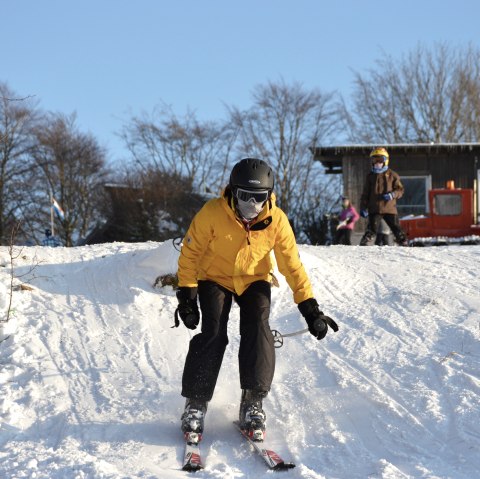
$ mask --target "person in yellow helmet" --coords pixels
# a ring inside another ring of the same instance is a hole
[[[280,272],[284,275],[293,293],[294,300],[307,323],[311,334],[318,340],[325,338],[329,325],[335,332],[339,328],[331,318],[323,314],[314,298],[311,284],[299,256],[295,238],[287,216],[275,203],[273,171],[265,161],[253,158],[244,158],[233,167],[228,185],[220,197],[208,201],[193,219],[184,239],[178,263],[178,314],[187,328],[195,329],[200,321],[200,311],[202,316],[201,332],[191,339],[184,367],[182,382],[182,394],[186,399],[181,428],[186,437],[190,434],[201,437],[207,405],[212,397],[228,340],[227,325],[233,301],[238,304],[240,311],[240,333],[239,364],[241,395],[239,418],[241,427],[253,438],[260,441],[265,431],[265,414],[262,408],[262,401],[270,390],[275,368],[274,338],[269,326],[272,262],[270,254],[273,251]],[[197,295],[201,310],[197,305]]]
[[[372,166],[371,171],[366,178],[360,202],[360,215],[368,220],[367,229],[360,242],[361,246],[373,244],[376,237],[380,221],[383,218],[391,230],[397,243],[402,246],[407,246],[408,242],[407,238],[398,221],[398,214],[396,204],[397,200],[403,196],[404,188],[398,174],[389,168],[389,152],[383,147],[377,147],[372,150],[370,157]]]

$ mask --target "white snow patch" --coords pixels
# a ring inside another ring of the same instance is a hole
[[[480,246],[424,248],[299,246],[322,310],[337,320],[341,330],[319,342],[307,334],[286,338],[283,348],[277,351],[277,367],[273,388],[265,403],[268,420],[268,436],[285,460],[294,460],[298,466],[287,474],[292,478],[331,479],[380,478],[384,479],[439,478],[472,479],[480,469],[480,276],[478,272]],[[170,241],[163,243],[125,244],[119,243],[73,248],[24,248],[15,265],[15,274],[34,288],[30,291],[13,291],[12,316],[0,340],[0,477],[60,479],[185,478],[180,468],[182,445],[179,420],[184,400],[179,396],[183,364],[193,332],[181,327],[171,329],[176,302],[172,287],[153,288],[157,276],[175,272],[178,254]],[[262,461],[256,458],[230,423],[236,418],[240,393],[238,375],[238,306],[233,307],[229,328],[230,340],[214,397],[208,409],[203,447],[207,468],[199,474],[204,478],[271,478]],[[287,333],[305,328],[286,282],[277,272],[281,287],[272,289],[272,328]],[[8,305],[9,268],[0,268],[0,312]],[[7,258],[7,248],[0,248],[0,257]],[[288,445],[282,438],[289,431]]]

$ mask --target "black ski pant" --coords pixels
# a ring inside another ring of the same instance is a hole
[[[403,244],[407,239],[406,235],[400,226],[397,214],[370,214],[367,229],[360,242],[360,246],[365,246],[372,243],[376,237],[379,225],[383,216],[383,218],[391,230],[398,244]]]
[[[226,347],[228,343],[227,326],[233,298],[240,307],[240,330],[239,367],[241,388],[269,392],[272,383],[275,366],[275,352],[273,336],[268,322],[271,302],[271,287],[268,281],[258,281],[253,283],[239,296],[212,281],[198,281],[198,294],[202,318],[201,332],[191,339],[182,377],[182,397],[199,399],[208,401],[212,398]]]
[[[347,228],[342,228],[338,230],[337,230],[335,235],[334,244],[337,245],[341,244],[342,245],[352,245],[351,238],[352,234],[352,230]]]

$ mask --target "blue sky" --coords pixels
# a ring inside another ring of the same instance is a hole
[[[43,109],[69,114],[76,111],[79,128],[94,134],[109,153],[109,160],[119,160],[126,156],[126,151],[116,134],[131,115],[150,110],[162,101],[170,105],[179,116],[191,108],[201,120],[220,120],[225,118],[225,104],[247,109],[251,104],[251,94],[256,85],[280,79],[300,82],[307,88],[317,88],[326,92],[336,90],[347,98],[352,90],[353,70],[366,72],[384,52],[398,59],[421,42],[430,47],[436,42],[446,42],[453,46],[473,45],[480,48],[480,1],[476,0],[329,0],[244,0],[240,2],[225,0],[0,0],[0,46],[0,81],[5,82],[20,96],[35,95]]]

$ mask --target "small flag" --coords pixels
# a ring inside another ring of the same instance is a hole
[[[63,210],[60,206],[58,202],[53,198],[52,199],[52,204],[55,211],[58,217],[63,221],[65,218],[65,214]]]

